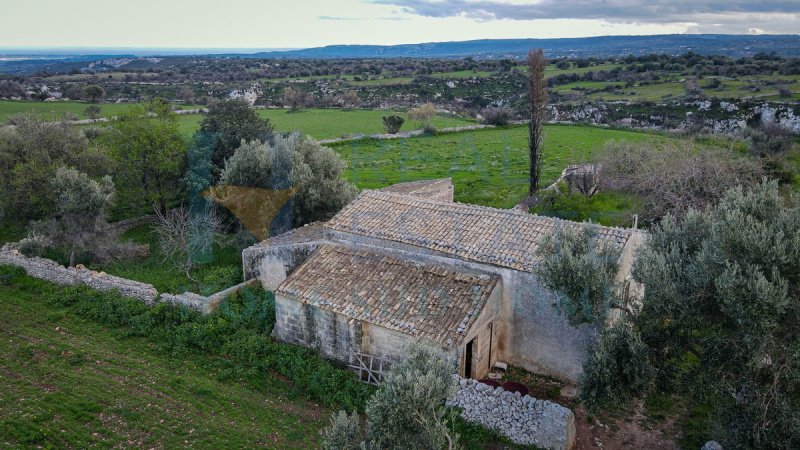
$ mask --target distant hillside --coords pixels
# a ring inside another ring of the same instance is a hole
[[[120,68],[143,70],[195,59],[236,58],[330,59],[355,58],[455,58],[474,57],[479,59],[522,58],[530,48],[544,48],[548,57],[606,57],[663,53],[677,55],[692,51],[700,54],[739,57],[772,52],[785,57],[800,57],[800,35],[705,35],[608,36],[583,38],[542,39],[500,39],[379,46],[375,45],[337,45],[295,50],[246,52],[237,50],[224,53],[208,53],[209,49],[196,49],[194,54],[188,55],[193,50],[181,50],[182,54],[162,49],[120,49],[120,53],[98,54],[101,50],[75,49],[84,53],[68,54],[64,49],[40,50],[34,54],[6,53],[0,48],[0,73],[22,75],[40,72],[59,73],[87,71],[93,72],[113,70]]]
[[[722,55],[735,57],[774,52],[783,56],[800,56],[800,35],[702,35],[683,34],[678,35],[630,36],[609,36],[582,38],[540,39],[500,39],[380,46],[372,45],[336,45],[298,50],[277,52],[265,52],[236,56],[264,58],[366,58],[397,57],[420,58],[475,57],[484,58],[521,57],[531,48],[544,48],[549,57],[573,56],[580,57],[598,57],[652,54],[656,53],[683,54],[689,51],[704,54]]]

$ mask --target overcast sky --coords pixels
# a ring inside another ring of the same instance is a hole
[[[661,0],[330,0],[326,1],[302,0],[0,0],[3,13],[0,17],[0,47],[39,46],[196,48],[297,48],[339,44],[390,44],[494,38],[539,38],[634,34],[695,33],[749,33],[800,34],[800,0]]]

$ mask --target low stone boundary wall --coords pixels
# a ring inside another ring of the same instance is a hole
[[[80,265],[76,267],[65,267],[52,260],[36,257],[27,257],[5,245],[0,252],[0,264],[5,264],[23,268],[29,276],[49,281],[61,285],[78,285],[82,284],[95,289],[103,291],[118,290],[122,295],[138,299],[150,304],[154,303],[158,296],[158,292],[152,285],[118,277],[101,272],[92,271]]]
[[[476,380],[459,378],[459,388],[456,398],[447,402],[447,406],[454,406],[462,409],[461,415],[465,420],[483,425],[502,434],[518,444],[525,445],[535,445],[540,448],[566,450],[574,449],[576,436],[574,415],[569,409],[555,403],[507,391],[481,383]]]
[[[201,311],[202,313],[207,314],[214,310],[227,297],[243,288],[255,283],[258,280],[254,278],[209,296],[203,296],[195,293],[187,292],[180,294],[175,294],[163,293],[160,297],[161,301],[167,302],[172,304],[184,306]]]
[[[251,279],[217,293],[207,296],[186,292],[179,294],[164,293],[160,295],[153,285],[127,279],[88,269],[79,264],[75,267],[65,267],[55,261],[38,257],[28,257],[22,254],[10,244],[6,244],[0,250],[0,265],[9,265],[23,268],[29,276],[51,282],[56,284],[72,286],[81,284],[102,291],[109,291],[116,290],[122,295],[140,300],[151,306],[158,300],[195,309],[205,314],[210,313],[226,298],[233,293],[256,282],[256,278]]]

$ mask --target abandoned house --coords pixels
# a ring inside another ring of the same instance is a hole
[[[280,340],[315,348],[329,358],[349,364],[357,353],[391,361],[400,360],[407,345],[415,341],[451,353],[460,361],[460,375],[473,378],[485,377],[497,360],[568,381],[577,381],[587,349],[597,333],[591,325],[572,326],[556,311],[554,294],[540,284],[535,273],[537,251],[545,238],[562,226],[583,226],[577,223],[517,211],[454,203],[450,179],[423,182],[403,183],[378,191],[366,190],[329,221],[309,225],[252,246],[243,252],[245,279],[258,278],[266,288],[275,291],[276,324],[274,334]],[[621,249],[619,280],[623,281],[629,276],[633,250],[642,241],[642,234],[632,229],[598,227],[597,234],[602,243]]]

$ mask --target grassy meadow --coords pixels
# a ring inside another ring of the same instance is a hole
[[[310,135],[316,139],[328,139],[369,134],[384,133],[382,116],[393,114],[403,116],[406,120],[400,131],[409,131],[419,128],[419,124],[407,118],[407,113],[402,111],[368,110],[316,109],[310,108],[291,112],[286,109],[262,109],[257,111],[261,116],[270,119],[275,130],[280,132],[295,131]],[[202,118],[200,114],[191,114],[178,116],[181,133],[190,137],[197,129]],[[437,115],[431,121],[436,128],[454,127],[474,124],[474,122],[453,116]]]
[[[66,114],[73,114],[80,119],[89,119],[85,111],[87,107],[94,105],[101,107],[99,117],[111,117],[126,111],[132,105],[124,103],[99,103],[95,104],[73,101],[42,102],[28,101],[0,100],[0,124],[4,124],[13,116],[24,113],[35,113],[50,117],[54,120],[59,120]],[[181,109],[190,109],[199,108],[199,106],[189,105],[177,105]]]
[[[348,162],[347,177],[360,188],[381,188],[394,183],[432,178],[453,177],[456,201],[505,208],[511,207],[526,196],[528,184],[527,128],[523,126],[504,129],[491,129],[431,136],[423,136],[399,140],[364,140],[341,143],[332,147]],[[659,135],[586,126],[551,125],[546,127],[545,146],[542,170],[544,186],[556,180],[565,166],[586,161],[608,141],[615,140],[664,142],[670,138]]]
[[[226,360],[198,353],[174,354],[145,338],[125,336],[126,330],[98,324],[51,304],[39,295],[35,285],[23,285],[0,286],[0,303],[8,320],[0,321],[0,448],[242,448],[251,447],[286,448],[319,448],[319,428],[328,424],[329,410],[294,394],[285,380],[261,372],[245,377],[226,376]]]

